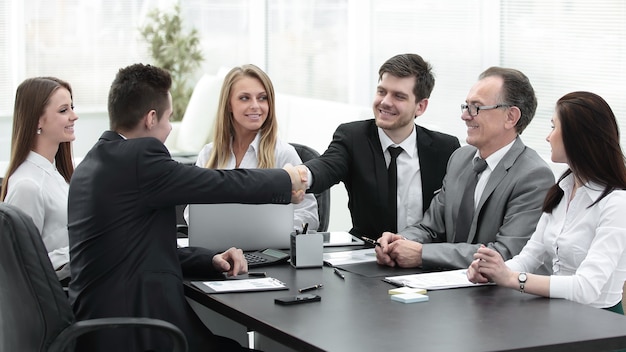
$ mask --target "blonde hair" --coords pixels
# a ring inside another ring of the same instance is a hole
[[[213,140],[213,147],[205,168],[224,168],[230,157],[230,145],[235,133],[234,126],[234,119],[229,108],[229,104],[233,85],[243,77],[250,77],[258,79],[264,87],[267,95],[268,108],[268,115],[266,120],[260,129],[261,133],[258,155],[258,168],[271,168],[275,167],[275,149],[278,132],[274,103],[275,97],[273,85],[267,74],[255,65],[248,64],[231,69],[226,76],[222,85],[219,100],[217,114],[215,121]]]

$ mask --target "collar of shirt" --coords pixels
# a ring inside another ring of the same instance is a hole
[[[385,133],[382,128],[378,127],[377,130],[383,153],[385,154],[385,158],[388,164],[390,157],[386,149],[390,146],[398,146],[402,147],[405,152],[411,157],[409,158],[414,158],[417,156],[416,139],[416,131],[415,126],[412,130],[411,134],[404,140],[399,144],[395,144]]]
[[[259,130],[250,144],[243,158],[240,163],[239,168],[257,168],[258,164],[258,152],[260,144],[261,131]],[[235,167],[236,159],[233,151],[232,146],[233,141],[231,139],[231,157],[228,163],[227,162],[228,169],[234,169]]]
[[[55,173],[56,169],[55,163],[52,163],[47,159],[41,155],[31,150],[28,155],[26,159],[27,161],[32,163],[38,167],[42,169],[49,174]]]
[[[516,139],[511,142],[490,155],[490,156],[485,159],[488,165],[488,169],[485,171],[489,171],[489,173],[496,168],[499,162],[503,159],[506,154],[512,147],[515,142]],[[476,157],[480,157],[479,151],[477,149],[475,156]]]
[[[577,192],[585,192],[590,200],[593,202],[601,196],[604,190],[604,186],[594,182],[588,182],[578,188]],[[564,194],[564,199],[569,199],[571,195],[575,183],[574,178],[574,174],[572,173],[558,183],[558,186],[563,190]]]

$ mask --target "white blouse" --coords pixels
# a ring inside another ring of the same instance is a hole
[[[69,276],[69,249],[67,224],[68,218],[67,209],[69,185],[56,169],[55,165],[39,154],[31,151],[25,160],[8,179],[8,191],[4,202],[16,206],[30,216],[40,233],[52,264],[55,270],[64,267],[56,273],[60,280]]]
[[[568,203],[572,193],[574,182],[573,175],[569,175],[558,184],[564,191],[564,197],[551,214],[543,213],[534,233],[520,254],[506,262],[507,266],[515,271],[526,271],[531,272],[544,263],[552,266],[553,274],[550,278],[550,297],[567,299],[598,308],[612,307],[622,299],[622,290],[626,275],[626,191],[615,190],[591,207],[588,207],[601,195],[603,188],[596,184],[588,183],[578,189],[573,199]]]
[[[308,223],[308,230],[317,230],[319,226],[318,208],[315,196],[312,194],[306,194],[303,201],[298,204],[294,204],[294,228],[302,229],[303,223]],[[288,143],[281,141],[279,138],[276,143],[275,152],[275,167],[282,167],[286,164],[298,165],[302,162],[294,147]],[[249,169],[258,167],[258,153],[260,141],[260,133],[257,133],[256,137],[249,146],[238,168],[247,168]],[[213,148],[213,143],[209,143],[203,147],[199,154],[195,165],[201,167],[206,167],[210,154]],[[227,164],[223,169],[234,169],[236,166],[236,158],[231,148],[231,156]],[[188,224],[188,206],[184,211],[184,217]]]

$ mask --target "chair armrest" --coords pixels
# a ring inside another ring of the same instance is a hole
[[[138,318],[124,317],[122,318],[104,318],[79,321],[69,326],[61,332],[50,346],[48,352],[63,352],[80,336],[86,333],[98,330],[110,328],[135,327],[144,327],[157,329],[165,333],[171,337],[173,342],[173,352],[186,352],[188,348],[187,340],[183,332],[175,325],[162,320],[149,318]]]
[[[186,225],[181,224],[177,224],[177,238],[184,238],[188,237],[188,226]]]

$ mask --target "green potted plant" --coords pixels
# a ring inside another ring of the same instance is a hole
[[[155,9],[148,14],[146,24],[140,28],[140,33],[149,45],[149,49],[155,65],[169,71],[172,76],[172,86],[171,91],[174,114],[173,120],[181,120],[184,115],[188,102],[193,91],[193,87],[188,83],[193,73],[201,64],[204,58],[200,48],[200,38],[197,30],[193,28],[187,32],[183,31],[180,7],[177,3],[172,12]]]

